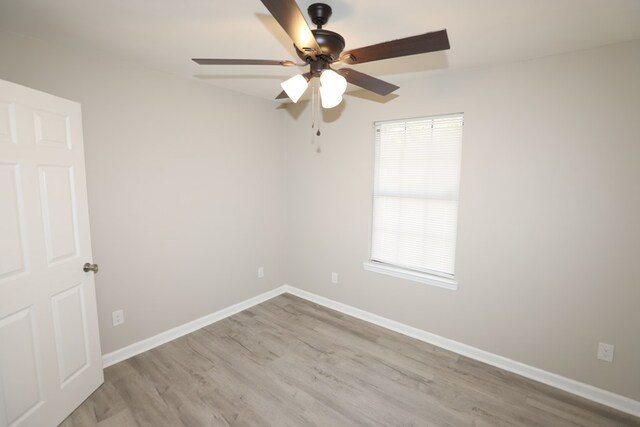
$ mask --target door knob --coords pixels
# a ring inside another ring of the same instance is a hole
[[[89,263],[85,263],[83,267],[83,271],[86,272],[93,271],[95,275],[96,274],[98,273],[99,269],[98,265],[96,264]]]

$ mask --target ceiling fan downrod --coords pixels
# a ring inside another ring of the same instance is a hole
[[[307,9],[308,15],[310,16],[311,20],[317,27],[317,29],[322,29],[322,26],[327,23],[332,14],[332,9],[329,5],[322,3],[312,3]]]

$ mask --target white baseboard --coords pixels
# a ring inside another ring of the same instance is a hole
[[[286,292],[284,286],[279,287],[220,310],[213,313],[168,330],[149,338],[137,342],[102,356],[103,367],[107,367],[149,350],[190,333],[263,302],[281,294]]]
[[[402,334],[451,351],[525,377],[551,386],[636,416],[640,417],[640,402],[587,384],[546,371],[449,339],[383,317],[285,284],[283,291],[334,310]]]
[[[551,386],[636,416],[640,417],[640,402],[617,394],[534,367],[452,340],[380,316],[289,285],[283,285],[277,288],[200,318],[102,356],[103,366],[107,367],[180,337],[284,293],[288,293],[337,311],[419,340],[457,353],[522,376]]]

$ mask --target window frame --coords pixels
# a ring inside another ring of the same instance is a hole
[[[376,181],[378,170],[378,154],[376,144],[376,131],[379,125],[386,123],[403,122],[460,116],[462,120],[463,130],[464,135],[464,112],[442,114],[401,119],[381,120],[377,121],[372,124],[374,144],[374,148],[371,193],[371,203],[368,242],[368,261],[363,262],[363,266],[364,270],[438,287],[451,290],[457,290],[458,286],[458,281],[456,276],[455,267],[452,274],[430,270],[425,268],[424,270],[418,270],[399,265],[379,261],[372,259],[373,243],[374,209]],[[459,186],[457,199],[458,205],[458,213],[456,216],[456,242],[454,253],[454,266],[457,255],[457,247],[458,235],[457,231],[459,222],[460,182],[460,176],[457,181]],[[459,165],[459,174],[461,174],[461,162],[462,158],[460,156]]]

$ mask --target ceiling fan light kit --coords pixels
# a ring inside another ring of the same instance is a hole
[[[296,103],[304,93],[313,78],[320,78],[319,96],[311,96],[314,103],[321,99],[323,108],[332,108],[340,104],[348,83],[385,97],[400,87],[342,65],[353,65],[385,59],[445,50],[450,48],[446,30],[436,31],[350,50],[343,52],[346,45],[345,40],[341,35],[323,28],[333,13],[331,7],[323,3],[315,3],[309,6],[307,10],[312,23],[316,25],[316,29],[310,29],[295,0],[260,0],[292,40],[296,53],[303,63],[297,64],[290,60],[212,59],[192,59],[197,63],[203,65],[272,65],[289,67],[294,66],[308,66],[310,71],[295,76],[281,83],[283,90],[275,99],[289,98]],[[331,65],[341,65],[340,69],[332,69]],[[314,85],[314,95],[319,91]],[[312,106],[314,112],[317,106]]]
[[[320,97],[322,101],[322,107],[326,109],[332,108],[338,105],[342,100],[342,96],[346,90],[347,86],[347,82],[345,78],[331,69],[325,69],[320,75]],[[299,74],[281,83],[281,86],[289,98],[295,103],[299,100],[306,90],[309,84],[306,78],[303,74]]]

